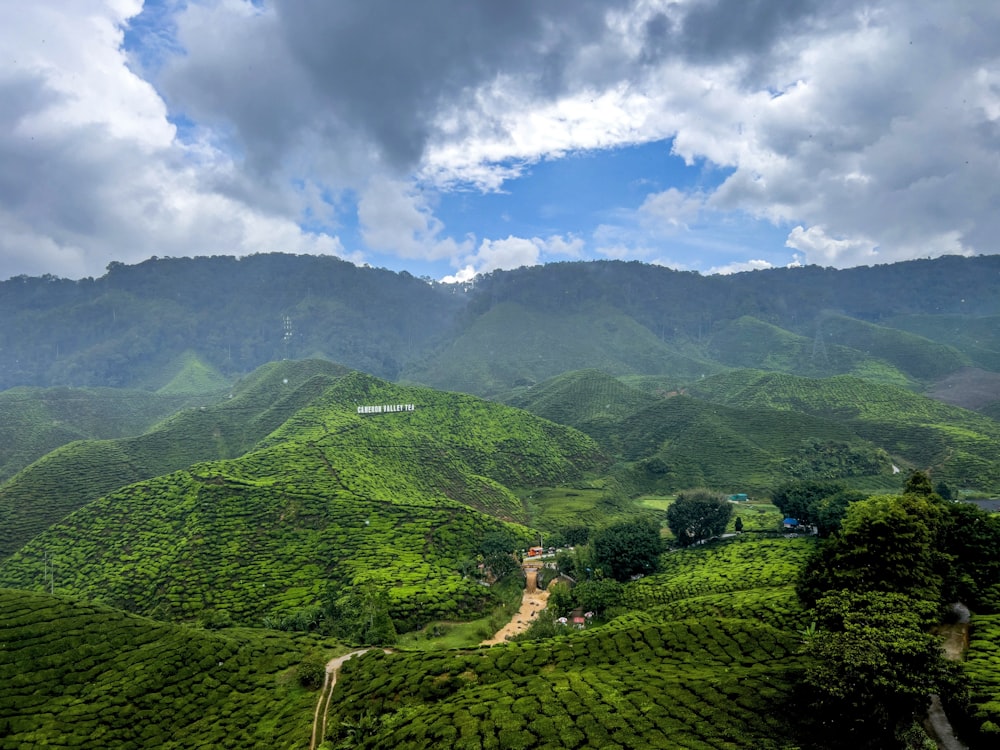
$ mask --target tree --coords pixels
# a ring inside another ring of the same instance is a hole
[[[734,528],[737,533],[742,533],[744,525],[743,521],[741,516],[737,516],[735,520]]]
[[[732,505],[723,495],[708,490],[698,489],[679,493],[676,500],[667,510],[667,519],[669,527],[681,546],[688,546],[694,543],[723,533],[732,514]]]
[[[572,591],[573,599],[577,606],[586,611],[592,611],[598,615],[602,615],[609,609],[616,606],[620,603],[622,595],[622,584],[612,579],[599,579],[580,582]]]
[[[394,644],[397,638],[397,631],[389,613],[390,603],[388,591],[372,580],[357,584],[344,591],[336,587],[331,587],[326,594],[324,605],[334,633],[338,638],[359,644],[381,646]]]
[[[948,670],[942,656],[939,639],[925,631],[935,612],[934,605],[896,593],[836,591],[820,599],[814,608],[819,628],[809,641],[812,659],[807,665],[805,675],[806,700],[812,711],[820,746],[833,747],[889,748],[900,746],[899,735],[925,713],[931,696],[947,677]]]
[[[794,518],[803,524],[810,525],[818,524],[819,505],[823,500],[844,490],[843,483],[831,481],[806,480],[785,483],[778,487],[772,494],[772,503],[787,517]]]
[[[930,601],[939,601],[942,584],[942,575],[947,559],[938,551],[936,544],[942,529],[942,506],[932,499],[919,494],[876,496],[850,503],[840,533],[826,540],[816,556],[807,566],[800,584],[799,593],[808,602],[814,602],[830,591],[841,589],[862,592],[872,591],[895,592]]]
[[[594,535],[592,546],[596,563],[611,574],[617,581],[628,581],[632,576],[649,574],[657,571],[662,545],[659,526],[650,520],[640,518],[617,523],[600,530]]]

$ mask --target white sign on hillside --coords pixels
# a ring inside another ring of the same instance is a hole
[[[380,404],[378,405],[366,405],[357,407],[357,414],[376,414],[402,412],[410,412],[415,411],[415,404]]]

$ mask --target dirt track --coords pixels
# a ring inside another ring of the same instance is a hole
[[[537,616],[545,607],[549,595],[548,591],[536,589],[535,580],[537,573],[536,569],[526,567],[527,583],[519,611],[508,623],[491,638],[483,641],[481,645],[491,645],[503,643],[509,638],[526,631]]]

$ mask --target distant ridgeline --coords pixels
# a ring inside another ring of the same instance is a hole
[[[374,414],[403,412],[411,412],[415,411],[415,404],[379,404],[377,405],[362,405],[357,407],[357,414]]]
[[[0,283],[0,318],[9,323],[0,330],[0,390],[16,386],[101,386],[192,393],[220,387],[270,361],[321,358],[388,379],[483,395],[499,394],[573,370],[596,368],[614,375],[667,375],[685,382],[734,367],[752,367],[813,377],[848,374],[922,388],[963,367],[1000,373],[1000,256],[942,258],[842,270],[812,266],[708,277],[635,262],[604,261],[561,263],[489,273],[470,285],[444,284],[382,269],[362,268],[332,257],[262,254],[240,258],[155,258],[132,266],[113,262],[103,277],[77,280],[20,276]]]

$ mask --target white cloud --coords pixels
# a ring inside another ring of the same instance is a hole
[[[299,0],[295,3],[216,0],[165,3],[157,12],[177,28],[149,32],[150,70],[142,69],[143,54],[123,50],[123,30],[144,8],[139,0],[39,0],[2,13],[0,95],[0,276],[23,272],[96,273],[111,259],[130,261],[151,255],[277,250],[344,253],[331,228],[355,219],[367,249],[481,271],[559,257],[676,258],[679,265],[727,269],[749,257],[780,266],[789,260],[716,231],[751,217],[781,227],[798,262],[840,266],[952,253],[995,252],[1000,220],[1000,6],[978,0],[886,0],[875,5],[857,0],[746,3],[741,0],[558,0],[504,4],[450,0],[413,4],[390,1]],[[530,165],[569,154],[673,138],[674,154],[705,170],[697,185],[664,185],[634,210],[611,215],[619,198],[610,195],[601,226],[585,243],[577,226],[511,227],[508,239],[452,238],[435,214],[434,196],[445,189],[514,190]]]
[[[423,195],[413,186],[400,181],[377,177],[368,186],[358,201],[358,214],[361,226],[362,237],[369,248],[404,258],[417,258],[435,260],[446,258],[455,258],[471,249],[471,239],[467,238],[460,242],[441,234],[444,228],[443,224],[435,218]]]
[[[755,259],[750,260],[730,263],[722,266],[712,267],[708,272],[709,274],[726,275],[743,272],[768,269],[773,267],[771,263],[765,260]]]
[[[67,1],[24,5],[0,26],[0,46],[13,62],[0,73],[0,123],[0,275],[52,273],[71,276],[99,275],[110,260],[136,262],[152,255],[241,254],[270,251],[345,254],[337,236],[304,231],[297,222],[294,198],[248,201],[232,188],[246,182],[229,156],[205,142],[180,143],[167,116],[167,107],[154,88],[131,68],[123,45],[123,26],[142,9],[142,2]]]

